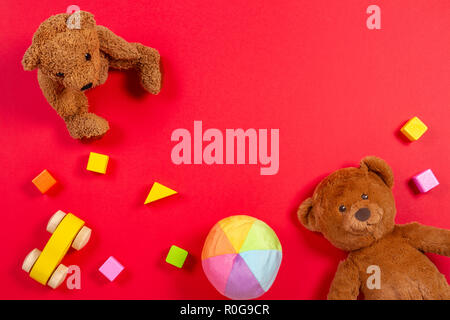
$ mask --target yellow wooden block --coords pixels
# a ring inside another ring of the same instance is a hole
[[[401,132],[411,141],[415,141],[419,139],[427,130],[429,128],[417,117],[415,117],[411,119],[401,128]]]
[[[67,252],[76,236],[84,224],[84,221],[78,218],[69,212],[63,219],[53,233],[34,265],[30,272],[30,277],[42,284],[45,285],[52,274]]]
[[[154,182],[154,183],[144,203],[144,204],[148,204],[149,203],[172,195],[177,194],[177,192],[157,182]]]
[[[91,152],[89,158],[87,166],[87,170],[103,174],[107,173],[106,172],[107,167],[109,159],[109,156],[93,152]]]

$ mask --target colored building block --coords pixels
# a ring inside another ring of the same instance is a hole
[[[32,180],[33,184],[37,187],[42,194],[46,193],[49,189],[55,185],[57,181],[54,178],[49,172],[45,169],[36,177]]]
[[[91,152],[89,156],[89,158],[87,166],[87,170],[103,174],[107,173],[106,172],[107,167],[109,159],[109,156],[93,152]]]
[[[429,128],[417,117],[415,117],[411,119],[401,128],[401,132],[411,141],[415,141],[419,139],[427,130]]]
[[[121,263],[116,260],[113,256],[110,256],[105,262],[99,269],[99,270],[106,278],[112,282],[122,271],[124,268]]]
[[[177,192],[157,182],[154,182],[154,183],[144,203],[145,204],[149,204],[147,203],[153,202],[160,199],[165,198],[172,195],[177,194]]]
[[[179,268],[183,268],[182,267],[187,257],[188,253],[187,251],[174,245],[172,245],[166,258],[166,262]]]
[[[428,169],[418,174],[412,178],[415,184],[421,193],[423,193],[427,192],[435,187],[439,185],[439,183],[432,171],[431,169]]]

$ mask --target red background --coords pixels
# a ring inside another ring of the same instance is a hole
[[[62,121],[44,99],[36,79],[36,71],[24,72],[20,61],[39,23],[53,14],[64,12],[71,3],[64,1],[7,1],[0,3],[1,78],[0,139],[1,218],[3,226],[0,239],[3,248],[0,267],[0,298],[87,299],[98,298],[201,299],[222,298],[208,282],[202,271],[200,257],[203,242],[209,230],[219,219],[236,214],[248,214],[264,220],[277,232],[283,247],[283,261],[276,281],[264,299],[325,299],[338,262],[346,256],[319,235],[305,230],[296,220],[296,208],[326,174],[345,166],[355,166],[364,155],[377,155],[387,160],[396,175],[397,223],[414,221],[450,229],[449,171],[450,63],[450,1],[223,1],[77,1],[81,9],[94,13],[98,24],[104,25],[129,41],[137,41],[158,49],[161,54],[165,76],[161,95],[153,96],[144,92],[132,72],[112,71],[106,84],[88,92],[91,109],[110,121],[111,130],[102,140],[86,145],[70,138]],[[208,128],[280,128],[280,170],[276,176],[261,176],[257,165],[174,165],[170,160],[172,131],[178,128],[193,130],[193,120],[202,120],[204,131]],[[64,286],[54,291],[33,281],[20,269],[24,257],[34,247],[42,249],[49,237],[44,228],[50,216],[58,209],[75,213],[94,230],[90,243],[80,252],[71,251],[64,260],[65,265],[78,264],[82,271],[82,290],[69,290]],[[416,114],[429,126],[429,130],[417,143],[406,143],[398,133],[401,126]],[[411,177],[429,167],[434,171],[441,185],[427,194],[417,195],[409,183]],[[143,203],[153,181],[158,181],[177,190],[180,194],[145,207]],[[46,167],[58,179],[60,185],[48,195],[41,195],[30,181]],[[111,157],[106,176],[85,171],[89,151],[107,154]],[[96,270],[112,254],[127,268],[112,284]],[[165,256],[172,243],[186,249],[192,254],[181,271],[165,263]],[[381,6],[382,30],[366,29],[366,9],[371,3]],[[450,259],[429,255],[449,280]]]

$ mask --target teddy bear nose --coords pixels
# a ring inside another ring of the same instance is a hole
[[[93,84],[92,82],[91,82],[87,84],[82,87],[81,90],[83,91],[91,88]]]
[[[368,220],[371,214],[370,210],[367,208],[360,208],[355,214],[356,219],[360,221],[364,221]]]

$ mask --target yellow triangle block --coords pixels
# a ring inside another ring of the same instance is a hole
[[[165,198],[172,195],[177,194],[177,192],[155,181],[144,203],[145,204],[147,204],[163,198]]]

